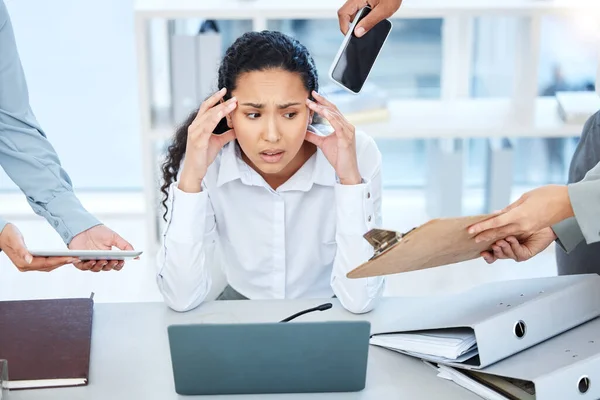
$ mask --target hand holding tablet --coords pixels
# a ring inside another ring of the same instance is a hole
[[[61,250],[30,250],[30,254],[35,257],[66,257],[75,258],[84,261],[88,261],[93,260],[97,261],[106,260],[117,260],[136,259],[144,252],[140,251],[120,250],[75,250],[63,249]]]

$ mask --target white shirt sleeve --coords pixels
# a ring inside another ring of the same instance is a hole
[[[355,313],[365,313],[372,310],[383,293],[385,284],[384,277],[378,277],[354,279],[347,278],[346,274],[372,257],[374,249],[366,240],[363,235],[371,229],[377,227],[381,227],[382,180],[381,175],[381,155],[373,141],[359,157],[359,170],[361,162],[365,167],[360,171],[363,178],[363,183],[356,185],[347,185],[335,184],[335,198],[337,222],[336,231],[337,252],[335,257],[331,279],[331,285],[334,292],[344,307],[349,311]]]
[[[175,311],[181,312],[190,310],[198,306],[206,297],[210,290],[212,283],[210,272],[207,266],[213,260],[215,241],[216,221],[208,193],[204,186],[200,193],[186,193],[177,188],[178,182],[174,182],[169,189],[167,221],[157,262],[158,267],[157,284],[166,304]]]

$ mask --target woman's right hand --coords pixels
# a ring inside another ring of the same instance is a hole
[[[211,163],[213,162],[220,151],[226,144],[235,139],[235,134],[233,128],[222,134],[218,135],[212,134],[215,128],[222,118],[231,113],[237,107],[237,101],[234,96],[225,102],[218,104],[225,94],[227,89],[223,88],[202,103],[196,117],[188,129],[187,141],[185,158],[181,176],[178,186],[180,190],[185,192],[196,193],[201,191],[201,184]]]

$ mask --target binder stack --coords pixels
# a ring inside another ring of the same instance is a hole
[[[217,90],[218,68],[221,58],[222,39],[216,21],[208,20],[202,23],[196,35],[181,33],[173,34],[170,39],[171,90],[172,104],[172,119],[177,124],[182,123],[192,111],[196,109],[212,92]]]
[[[406,311],[402,317],[374,327],[371,333],[371,344],[419,358],[437,367],[440,377],[452,380],[488,399],[600,399],[600,297],[600,276],[596,274],[585,275],[561,276],[488,283],[459,294],[450,296],[442,302],[428,303],[422,308]],[[448,349],[461,349],[457,352],[439,350],[444,346]]]

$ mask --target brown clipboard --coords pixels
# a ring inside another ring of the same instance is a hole
[[[442,266],[479,258],[482,252],[491,248],[491,244],[500,238],[477,244],[474,239],[475,235],[468,234],[467,228],[471,225],[489,218],[493,215],[478,215],[476,216],[434,219],[406,233],[379,229],[372,229],[363,236],[373,247],[375,251],[372,258],[348,273],[346,277],[354,279],[394,274]]]

